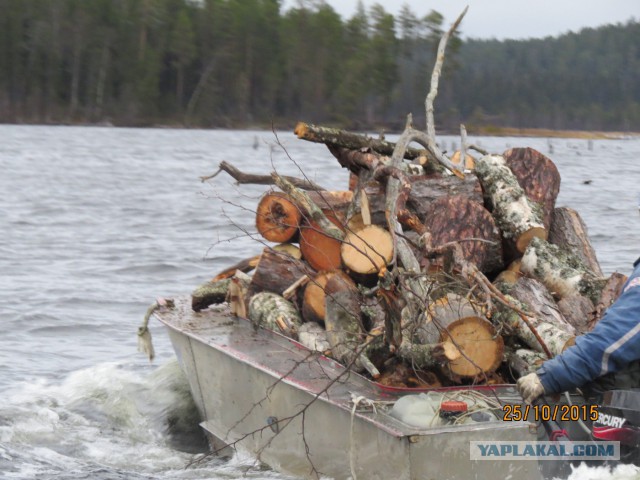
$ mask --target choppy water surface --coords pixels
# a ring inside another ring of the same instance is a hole
[[[218,162],[227,160],[244,170],[264,174],[275,168],[283,174],[299,175],[298,166],[314,181],[337,190],[347,186],[347,175],[323,146],[295,140],[290,133],[278,135],[288,154],[279,147],[272,132],[0,126],[0,453],[0,478],[134,479],[139,478],[286,478],[279,474],[256,467],[252,458],[237,457],[230,461],[213,460],[185,469],[194,452],[205,448],[196,426],[195,410],[164,330],[156,323],[151,326],[158,357],[152,366],[136,350],[136,329],[146,309],[156,296],[186,293],[226,266],[260,251],[263,246],[250,236],[254,221],[252,210],[265,186],[236,186],[224,173],[204,184],[197,177],[213,173]],[[472,138],[487,149],[498,153],[511,146],[531,146],[550,156],[560,169],[562,184],[558,204],[578,209],[586,223],[604,271],[629,273],[631,263],[640,255],[640,219],[636,200],[640,191],[640,139],[594,141],[591,150],[586,140],[552,140],[553,154],[546,139]],[[638,470],[626,468],[613,474],[595,469],[576,471],[572,478],[635,478]],[[457,138],[440,138],[449,149]]]

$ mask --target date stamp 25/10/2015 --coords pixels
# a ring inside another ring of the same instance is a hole
[[[529,419],[535,421],[598,421],[598,405],[549,405],[545,404],[537,405],[531,405],[505,404],[503,407],[503,421],[521,421]],[[531,413],[532,418],[528,417]]]

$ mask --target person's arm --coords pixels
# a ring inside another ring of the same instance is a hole
[[[518,381],[518,388],[525,390],[528,396],[563,392],[583,385],[607,373],[616,372],[632,361],[640,359],[640,282],[630,281],[617,301],[608,309],[593,331],[577,338],[576,344],[554,358],[549,360],[534,374],[527,375]]]

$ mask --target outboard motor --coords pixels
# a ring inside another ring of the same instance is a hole
[[[594,439],[605,441],[620,441],[620,453],[622,462],[640,465],[640,389],[631,389],[629,390],[615,390],[606,392],[598,410],[599,414],[597,421],[593,422],[592,433]]]

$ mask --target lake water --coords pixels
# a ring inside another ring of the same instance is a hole
[[[240,456],[228,461],[213,460],[185,470],[195,451],[203,448],[187,385],[176,363],[167,335],[157,321],[151,325],[157,357],[152,365],[136,349],[136,330],[146,309],[156,296],[186,293],[228,265],[259,252],[263,246],[253,237],[255,204],[266,186],[236,186],[224,173],[204,184],[198,178],[214,172],[223,159],[244,170],[263,174],[275,169],[284,174],[299,175],[299,167],[313,180],[332,189],[346,189],[348,176],[323,146],[297,140],[289,133],[279,133],[280,148],[272,132],[64,127],[0,126],[0,383],[0,478],[124,479],[287,478],[270,470],[255,468],[253,459]],[[595,141],[552,139],[552,154],[547,139],[471,137],[472,141],[495,153],[516,146],[531,146],[550,156],[558,167],[563,180],[557,205],[573,206],[584,217],[604,272],[629,272],[632,263],[640,254],[640,217],[637,202],[640,186],[640,139]],[[637,469],[618,470],[615,474],[591,469],[575,473],[572,478],[635,478]],[[457,137],[441,137],[441,142],[450,150]]]

